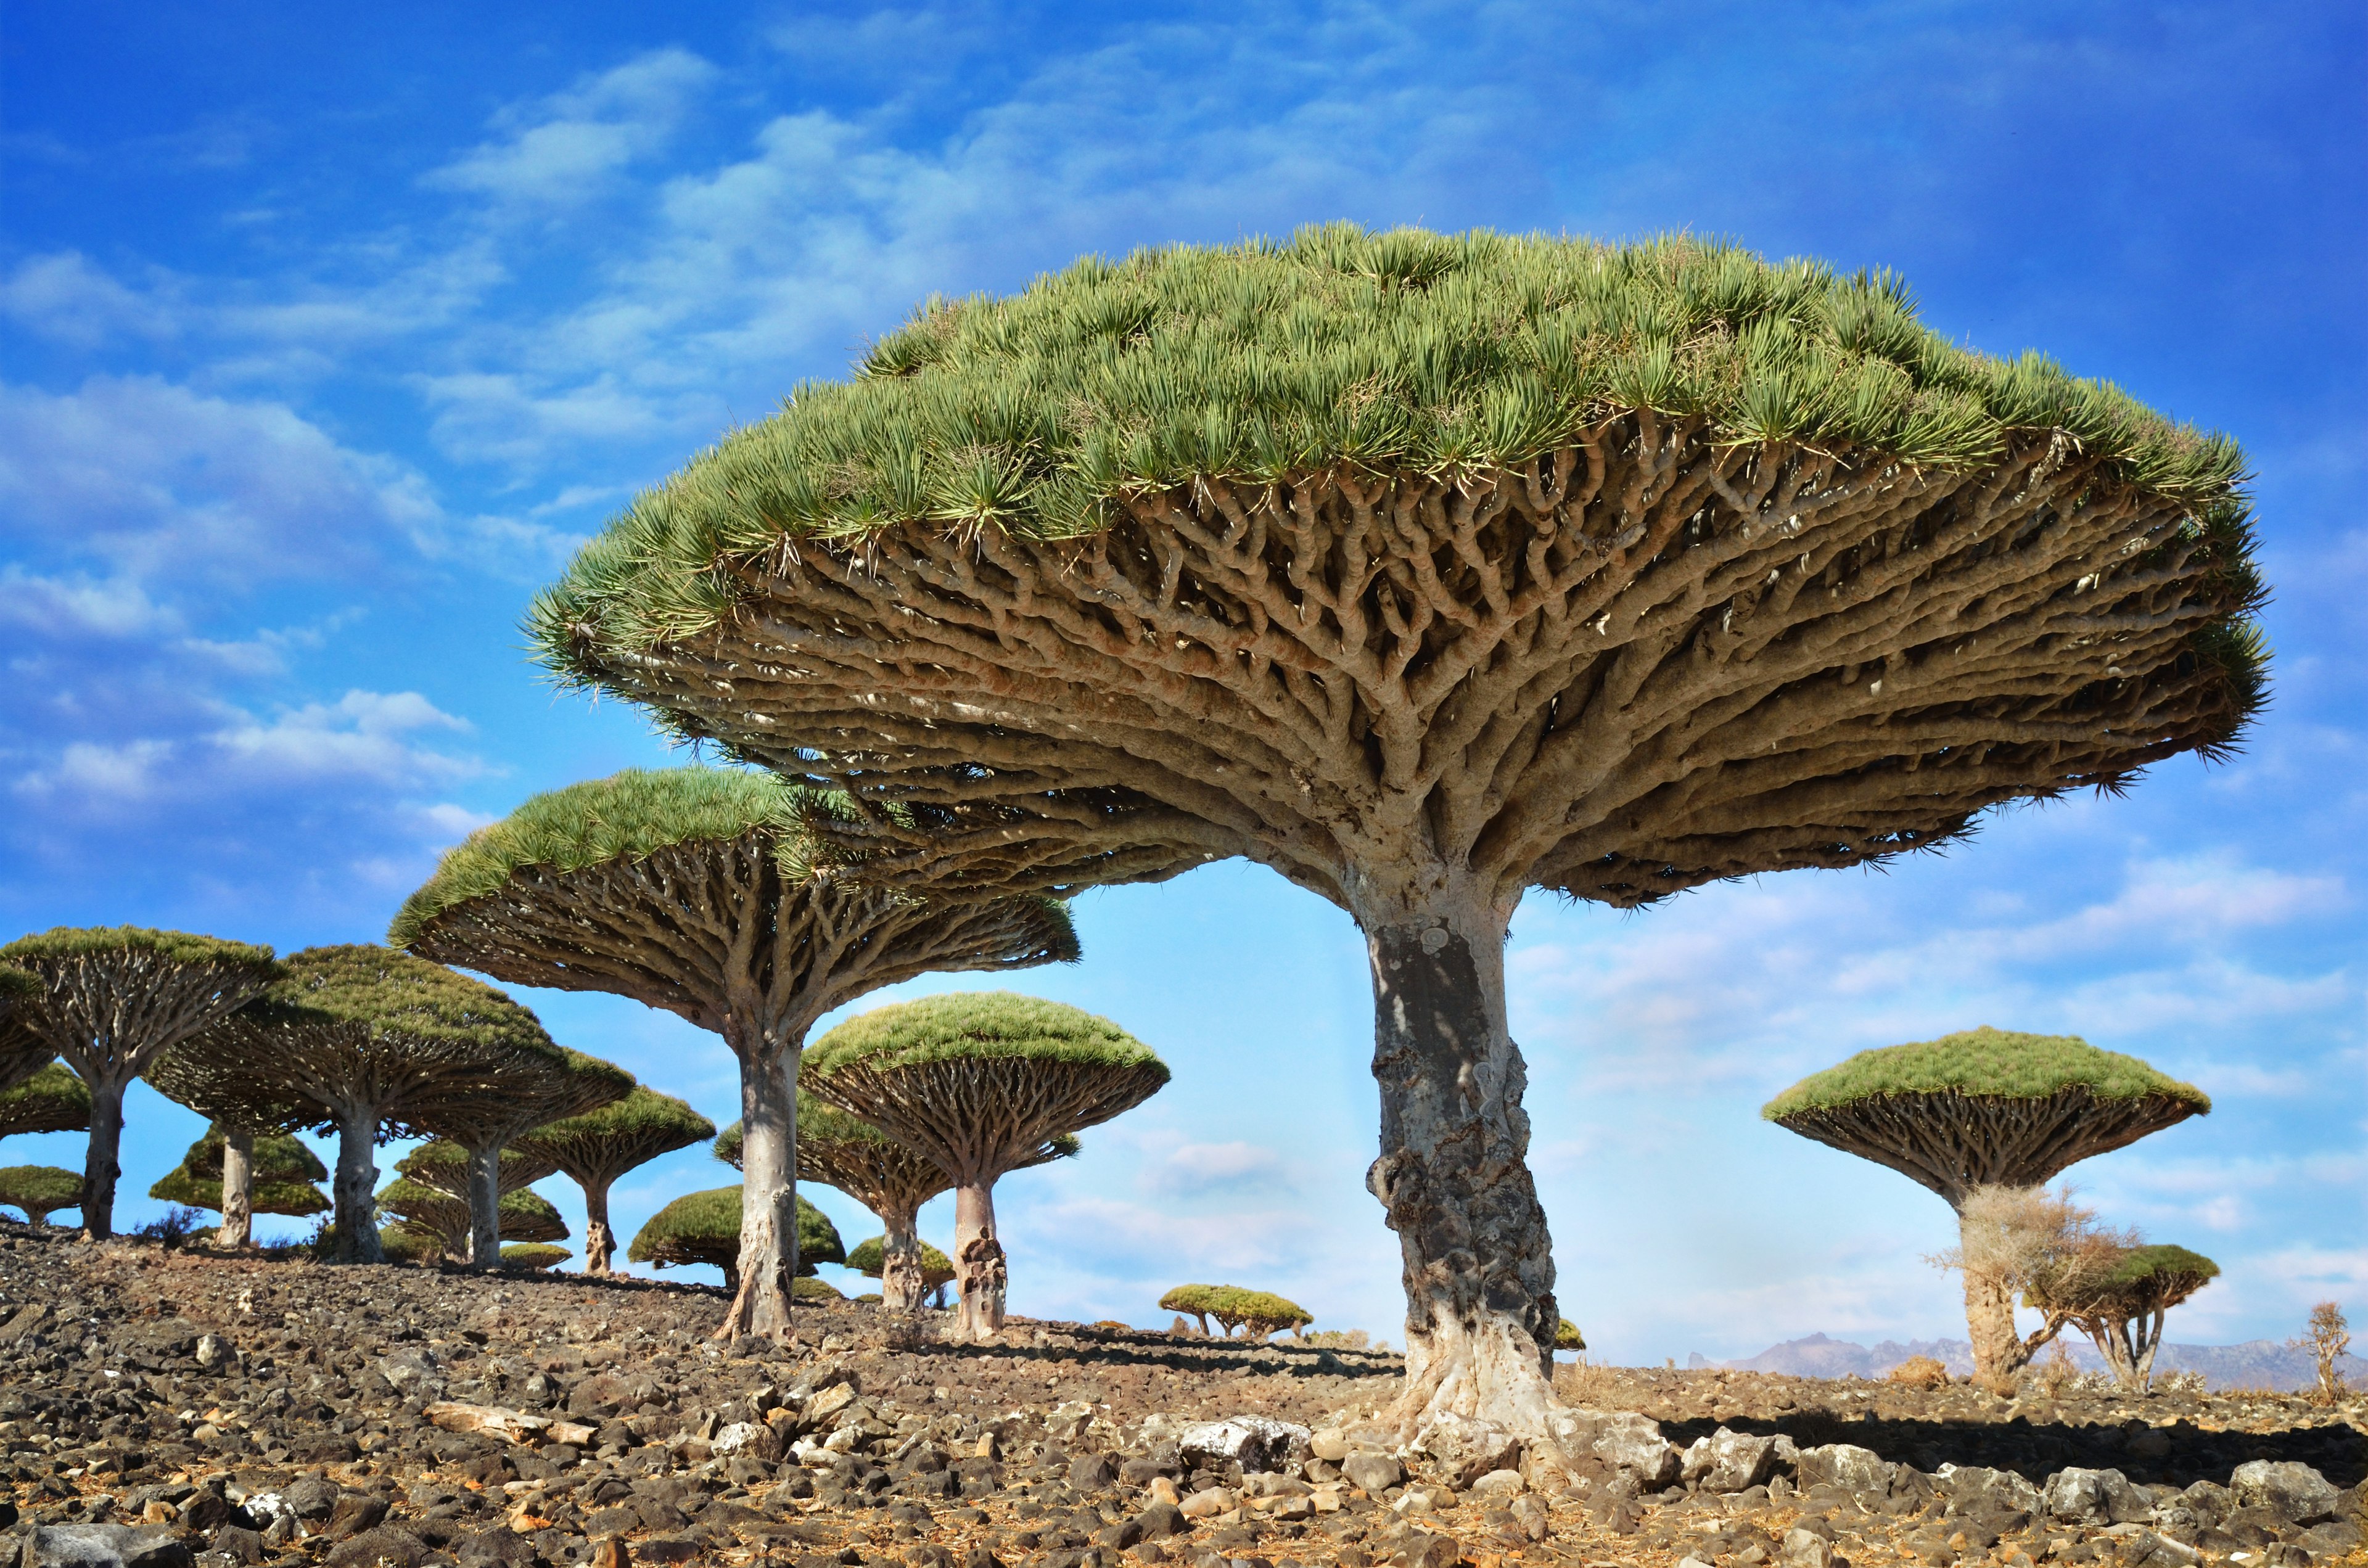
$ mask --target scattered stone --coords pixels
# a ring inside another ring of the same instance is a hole
[[[1244,1471],[1274,1471],[1303,1460],[1308,1453],[1312,1434],[1309,1428],[1264,1415],[1239,1415],[1188,1427],[1178,1439],[1178,1450],[1187,1462],[1236,1462]]]
[[[192,1568],[194,1553],[167,1529],[97,1523],[40,1526],[33,1530],[24,1548],[25,1568]]]
[[[2335,1518],[2340,1491],[2316,1469],[2302,1463],[2256,1460],[2236,1467],[2229,1485],[2237,1507],[2266,1507],[2289,1523],[2306,1526]]]

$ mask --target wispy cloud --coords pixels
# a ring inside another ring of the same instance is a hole
[[[663,150],[684,114],[720,74],[715,66],[688,51],[669,49],[648,52],[613,69],[583,78],[568,90],[506,109],[494,121],[497,135],[424,177],[426,186],[484,197],[504,209],[546,210],[577,204],[598,195],[607,177]]]

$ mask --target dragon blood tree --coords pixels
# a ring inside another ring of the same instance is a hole
[[[61,1167],[24,1165],[0,1168],[0,1206],[15,1207],[25,1214],[28,1224],[37,1230],[46,1228],[49,1214],[79,1206],[82,1199],[84,1178]]]
[[[183,933],[126,926],[108,928],[58,928],[19,938],[0,949],[0,960],[35,975],[41,989],[14,1001],[11,1013],[82,1078],[92,1096],[82,1211],[84,1234],[98,1240],[111,1235],[124,1092],[160,1055],[248,1002],[280,976],[270,949]]]
[[[297,1138],[286,1134],[242,1132],[218,1120],[187,1152],[179,1165],[150,1187],[150,1199],[223,1214],[223,1223],[216,1234],[219,1246],[244,1247],[251,1243],[251,1221],[256,1212],[302,1218],[330,1210],[331,1203],[315,1184],[329,1175],[315,1154]]]
[[[0,1094],[9,1090],[44,1068],[55,1059],[55,1051],[19,1017],[17,1004],[40,994],[41,983],[31,972],[0,963]]]
[[[193,1171],[186,1158],[182,1168],[153,1187],[149,1196],[222,1213],[215,1244],[231,1249],[251,1244],[253,1214],[257,1210],[257,1141],[275,1139],[300,1150],[288,1130],[318,1121],[322,1113],[307,1099],[251,1071],[228,1076],[213,1069],[211,1053],[203,1046],[187,1045],[164,1052],[142,1075],[157,1091],[210,1119],[208,1137],[190,1150],[207,1149],[205,1172]],[[285,1203],[304,1201],[294,1191],[276,1193],[262,1212],[311,1214],[320,1208],[288,1209]],[[166,1197],[164,1187],[183,1191],[192,1180],[205,1184],[210,1196],[203,1201],[189,1196]],[[308,1184],[327,1175],[316,1169],[309,1176],[290,1178]],[[318,1165],[307,1149],[301,1163]]]
[[[1081,263],[1010,298],[934,304],[877,343],[848,381],[801,386],[780,415],[734,432],[634,502],[536,604],[532,631],[563,678],[643,705],[669,733],[848,795],[836,853],[882,882],[1027,890],[1160,878],[1227,856],[1258,859],[1349,912],[1366,935],[1374,995],[1382,1139],[1368,1181],[1400,1238],[1409,1319],[1403,1424],[1450,1412],[1543,1432],[1556,1312],[1549,1233],[1526,1165],[1525,1068],[1507,1031],[1501,956],[1510,916],[1530,887],[1627,908],[1753,871],[1857,865],[1946,842],[1999,803],[2125,782],[2156,760],[2227,750],[2262,699],[2265,665],[2239,452],[2034,356],[2004,362],[1954,347],[1921,327],[1899,283],[1677,238],[1641,245],[1332,227],[1220,250],[1182,247]]]
[[[983,1342],[1003,1327],[1008,1269],[996,1224],[992,1188],[1002,1174],[1042,1162],[1047,1144],[1129,1110],[1166,1085],[1169,1070],[1150,1050],[1108,1020],[1052,1001],[1001,992],[944,994],[878,1008],[836,1026],[809,1050],[812,1093],[930,1159],[949,1177],[955,1192],[956,1266],[962,1337]]]
[[[456,1194],[406,1176],[392,1182],[376,1195],[377,1210],[396,1216],[393,1229],[408,1233],[416,1260],[448,1259],[481,1268],[495,1265],[476,1260],[476,1207],[468,1194]],[[528,1187],[501,1194],[496,1207],[500,1242],[551,1243],[565,1239],[570,1235],[562,1215],[551,1202]]]
[[[2143,1244],[2134,1238],[2130,1243],[2093,1250],[2028,1291],[2028,1303],[2053,1317],[2066,1320],[2089,1336],[2123,1390],[2143,1395],[2150,1390],[2151,1372],[2169,1310],[2190,1298],[2221,1273],[2214,1261],[2178,1245]]]
[[[715,1135],[714,1124],[682,1101],[637,1085],[625,1096],[578,1116],[545,1123],[512,1139],[504,1152],[505,1161],[513,1156],[531,1157],[572,1177],[584,1192],[587,1221],[584,1272],[595,1275],[609,1275],[616,1242],[609,1218],[608,1196],[614,1182],[626,1173],[660,1155],[706,1141]]]
[[[0,1095],[0,1137],[17,1134],[86,1130],[91,1122],[92,1098],[86,1084],[63,1065],[51,1062]]]
[[[2203,1092],[2162,1074],[2137,1058],[2097,1049],[2080,1039],[2015,1033],[1985,1027],[1929,1041],[1866,1051],[1796,1084],[1762,1108],[1763,1117],[1794,1132],[1890,1167],[1936,1192],[1964,1220],[1969,1199],[1987,1188],[2035,1189],[2077,1161],[2118,1148],[2212,1108]],[[1987,1269],[1964,1268],[1967,1318],[1977,1378],[1994,1383],[2011,1379],[2051,1334],[2024,1338],[2016,1328],[2014,1289]]]
[[[397,1175],[466,1202],[470,1195],[472,1155],[464,1146],[437,1138],[421,1144],[395,1163]],[[560,1167],[541,1153],[509,1145],[499,1151],[495,1184],[497,1196],[507,1195],[553,1174]]]
[[[726,1289],[740,1293],[746,1254],[743,1234],[745,1185],[690,1193],[666,1205],[641,1228],[628,1249],[628,1260],[659,1267],[713,1264],[723,1272]],[[801,1277],[813,1275],[817,1264],[844,1262],[844,1246],[829,1218],[802,1198],[793,1198],[794,1250]]]
[[[785,1333],[796,1259],[792,1210],[797,1062],[806,1032],[821,1016],[875,989],[938,970],[1005,970],[1076,958],[1076,939],[1064,905],[1042,895],[1019,894],[940,903],[907,892],[856,885],[818,869],[795,792],[762,772],[694,767],[624,773],[539,796],[453,850],[396,916],[389,938],[415,952],[520,983],[618,994],[667,1010],[722,1036],[740,1062],[743,1122],[749,1131],[744,1174],[747,1215],[734,1299],[718,1336]]]
[[[916,1228],[919,1207],[954,1184],[935,1161],[889,1138],[878,1129],[810,1094],[800,1093],[797,1108],[796,1174],[799,1180],[833,1187],[856,1199],[881,1218],[885,1227],[881,1267],[860,1271],[882,1277],[882,1304],[891,1310],[914,1311],[922,1306],[929,1292],[953,1278],[938,1278],[927,1257],[939,1255],[920,1241]],[[1079,1147],[1075,1137],[1064,1134],[1048,1139],[1014,1170],[1076,1155]],[[738,1169],[742,1164],[742,1127],[736,1122],[715,1140],[714,1157]]]
[[[943,1287],[953,1282],[958,1273],[950,1258],[939,1249],[924,1241],[916,1244],[923,1298],[909,1304],[908,1310],[924,1305],[933,1292],[938,1298],[936,1304],[941,1307]],[[889,1259],[885,1234],[863,1241],[849,1252],[844,1266],[869,1278],[883,1278],[882,1303],[886,1304],[884,1276]]]
[[[547,1056],[520,1052],[496,1081],[471,1089],[429,1096],[415,1103],[410,1114],[414,1123],[465,1149],[469,1156],[467,1195],[475,1221],[465,1259],[472,1267],[488,1268],[497,1265],[502,1234],[496,1214],[501,1191],[500,1165],[505,1145],[518,1135],[547,1121],[581,1114],[621,1098],[635,1086],[632,1075],[608,1062],[555,1045]]]
[[[337,1262],[381,1262],[374,1204],[375,1149],[385,1138],[416,1136],[426,1131],[410,1119],[416,1107],[495,1092],[523,1063],[547,1062],[557,1050],[530,1012],[495,988],[407,954],[365,944],[304,949],[284,961],[290,976],[265,995],[175,1051],[174,1074],[204,1077],[210,1105],[245,1104],[246,1116],[264,1118],[292,1096],[302,1103],[302,1124],[336,1129],[340,1142],[333,1186]]]

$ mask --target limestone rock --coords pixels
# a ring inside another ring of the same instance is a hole
[[[1830,1568],[1833,1557],[1831,1545],[1827,1540],[1806,1528],[1793,1527],[1781,1541],[1778,1556],[1784,1568]]]
[[[1847,1444],[1828,1444],[1798,1450],[1796,1483],[1804,1489],[1823,1483],[1851,1492],[1871,1492],[1880,1494],[1887,1492],[1898,1468],[1867,1449]]]
[[[1699,1439],[1684,1452],[1680,1475],[1688,1483],[1698,1483],[1702,1490],[1722,1494],[1738,1493],[1766,1483],[1777,1471],[1777,1437],[1739,1433],[1723,1426],[1709,1437]]]
[[[2291,1524],[2310,1525],[2334,1518],[2340,1492],[2316,1469],[2299,1462],[2257,1460],[2237,1466],[2231,1478],[2231,1490],[2237,1507],[2267,1507]]]
[[[2066,1468],[2049,1476],[2040,1498],[2046,1516],[2058,1521],[2096,1526],[2140,1521],[2149,1517],[2151,1504],[2133,1488],[2121,1471]]]
[[[190,1551],[167,1529],[106,1524],[42,1526],[33,1529],[23,1552],[27,1568],[189,1568],[195,1560]]]
[[[1553,1439],[1569,1462],[1592,1456],[1634,1476],[1645,1490],[1657,1490],[1675,1483],[1681,1473],[1682,1453],[1664,1438],[1657,1423],[1633,1412],[1600,1412],[1576,1408],[1554,1413],[1551,1419]]]
[[[1517,1466],[1521,1446],[1520,1437],[1488,1422],[1447,1415],[1435,1420],[1418,1434],[1412,1448],[1429,1459],[1443,1481],[1460,1492],[1482,1475]]]
[[[1234,1460],[1247,1472],[1279,1470],[1305,1458],[1312,1435],[1309,1428],[1263,1415],[1240,1415],[1188,1427],[1178,1439],[1178,1450],[1185,1462]]]
[[[1370,1494],[1377,1496],[1391,1487],[1400,1483],[1404,1474],[1402,1467],[1396,1460],[1386,1455],[1365,1452],[1350,1454],[1341,1463],[1341,1471],[1349,1482]]]

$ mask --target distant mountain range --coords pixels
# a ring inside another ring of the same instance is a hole
[[[1821,1333],[1780,1344],[1745,1360],[1713,1361],[1696,1353],[1688,1357],[1689,1369],[1715,1367],[1824,1378],[1879,1378],[1911,1357],[1925,1356],[1941,1361],[1953,1375],[1969,1375],[1973,1368],[1970,1342],[1957,1339],[1900,1342],[1887,1339],[1871,1346],[1831,1338]],[[2253,1388],[2289,1391],[2316,1386],[2315,1364],[2310,1357],[2273,1340],[2256,1340],[2231,1346],[2162,1345],[2156,1362],[2156,1372],[2200,1371],[2213,1390]],[[2075,1363],[2084,1371],[2102,1370],[2103,1362],[2090,1344],[2067,1337],[2064,1342]],[[2338,1364],[2355,1389],[2368,1381],[2368,1360],[2347,1355]]]

